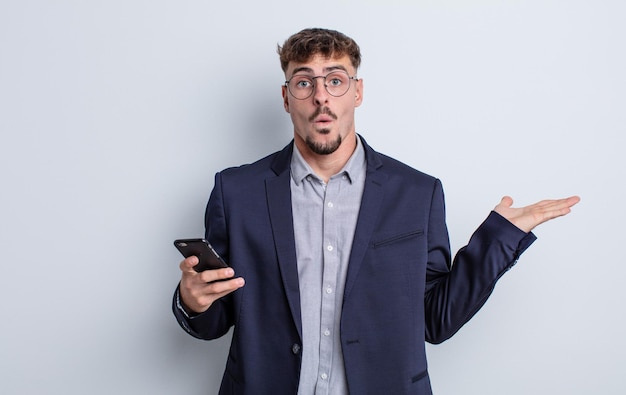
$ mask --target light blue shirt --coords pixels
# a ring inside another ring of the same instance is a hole
[[[298,395],[339,395],[348,393],[339,330],[347,269],[364,187],[366,172],[365,152],[358,136],[356,149],[342,170],[331,177],[327,183],[317,176],[306,162],[294,144],[291,166],[291,183],[292,207],[302,315],[302,362]]]

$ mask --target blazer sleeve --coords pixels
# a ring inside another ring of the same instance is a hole
[[[233,298],[231,294],[215,301],[207,311],[199,314],[188,314],[184,309],[180,300],[179,289],[177,286],[174,296],[172,306],[173,312],[180,326],[191,335],[197,338],[210,340],[225,335],[233,324]],[[215,177],[215,185],[209,199],[205,214],[206,238],[228,263],[228,245],[227,226],[224,211],[221,176],[218,172]]]
[[[441,184],[438,179],[434,189],[428,227],[428,260],[426,278],[425,309],[426,340],[431,343],[440,343],[451,337],[455,333],[482,307],[493,290],[498,279],[516,263],[519,257],[537,238],[531,233],[526,233],[495,212],[491,212],[487,218],[477,229],[466,246],[460,249],[451,264],[449,241],[445,220],[444,194]]]

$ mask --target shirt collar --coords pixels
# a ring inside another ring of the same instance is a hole
[[[361,177],[364,177],[366,172],[366,162],[364,149],[360,138],[356,136],[357,143],[354,151],[348,161],[344,166],[337,174],[332,176],[331,178],[337,175],[345,174],[350,182],[353,183]],[[296,145],[293,143],[293,154],[291,160],[291,176],[298,187],[303,180],[310,175],[320,179],[305,160]]]

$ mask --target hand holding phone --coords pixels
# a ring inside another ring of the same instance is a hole
[[[192,256],[196,256],[200,262],[192,268],[197,272],[201,272],[207,270],[226,268],[229,266],[225,262],[213,248],[207,240],[203,239],[179,239],[174,241],[175,246],[185,258]]]
[[[245,282],[243,278],[233,278],[234,273],[232,269],[223,270],[229,267],[205,239],[180,239],[173,242],[175,246],[185,258],[196,256],[199,262],[193,267],[194,271],[189,269],[192,263],[187,259],[179,264],[182,274],[179,288],[181,307],[188,313],[201,313],[205,311],[217,300],[244,286]]]

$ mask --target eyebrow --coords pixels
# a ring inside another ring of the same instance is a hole
[[[348,72],[346,68],[342,65],[336,65],[334,66],[329,66],[324,68],[323,71],[326,73],[331,72],[337,70],[342,70]],[[313,69],[309,68],[311,67],[301,66],[303,67],[298,67],[293,70],[292,75],[292,76],[300,72],[305,72],[311,74],[313,74]]]

